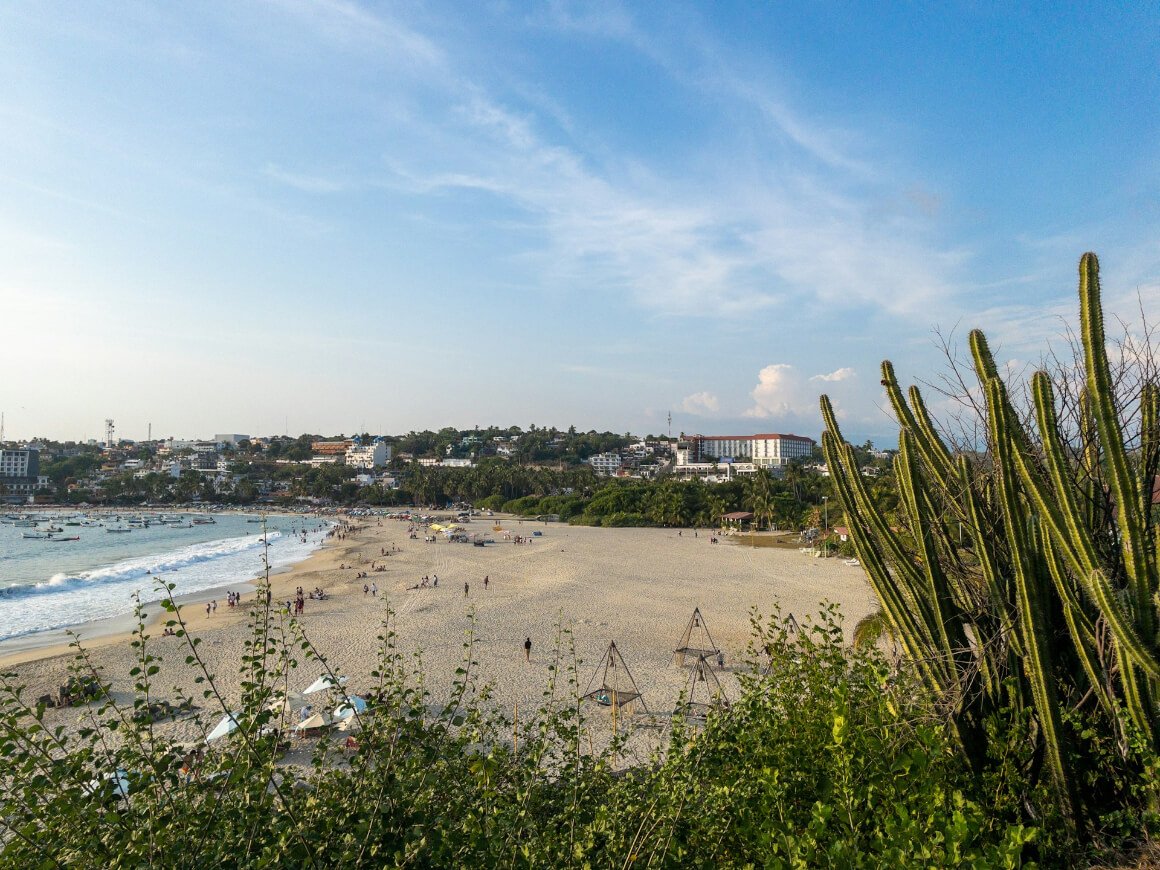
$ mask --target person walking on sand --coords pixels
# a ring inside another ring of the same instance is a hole
[[[371,591],[372,597],[377,597],[377,583],[371,583]]]
[[[487,575],[486,574],[483,583],[483,584],[485,588],[485,592],[488,588],[489,584],[489,576]]]
[[[469,593],[469,583],[465,580],[464,586],[465,598],[468,597]]]
[[[530,652],[532,647],[532,643],[529,636],[526,638],[524,643],[525,657],[526,662],[530,662]]]

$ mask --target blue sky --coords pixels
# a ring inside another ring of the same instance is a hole
[[[127,438],[245,433],[386,431],[515,423],[648,432],[705,432],[789,431],[818,437],[817,393],[830,392],[852,437],[892,435],[878,383],[878,362],[889,356],[906,382],[935,379],[942,366],[932,332],[984,327],[1013,366],[1036,361],[1073,311],[1076,260],[1085,249],[1100,253],[1109,310],[1131,317],[1139,297],[1160,317],[1160,15],[1150,3],[1014,9],[1012,4],[367,3],[275,0],[259,3],[16,3],[0,5],[0,393],[9,437],[97,438],[107,416]]]

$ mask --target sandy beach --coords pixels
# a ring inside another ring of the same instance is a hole
[[[271,578],[275,601],[292,598],[296,587],[325,589],[327,601],[307,600],[301,621],[309,638],[336,671],[348,675],[350,690],[370,687],[379,649],[377,638],[390,607],[400,649],[420,652],[427,685],[437,699],[448,691],[460,662],[471,611],[475,619],[475,652],[481,680],[495,685],[494,701],[508,709],[534,710],[548,681],[557,623],[571,629],[580,661],[579,680],[583,690],[611,640],[615,640],[650,710],[670,713],[689,672],[673,664],[673,652],[694,608],[699,608],[727,663],[721,678],[726,691],[737,689],[728,667],[741,659],[750,636],[749,610],[769,614],[776,605],[800,619],[826,600],[840,604],[847,629],[873,608],[873,595],[860,570],[837,559],[820,560],[794,550],[755,548],[733,541],[711,544],[708,534],[676,529],[600,529],[513,519],[474,518],[468,531],[490,533],[498,542],[482,547],[408,537],[408,523],[372,517],[343,539],[336,538],[290,571]],[[215,614],[206,616],[204,605],[190,603],[182,609],[191,631],[204,639],[200,649],[228,700],[238,694],[237,664],[247,635],[247,606],[229,610],[221,597]],[[73,652],[56,647],[28,648],[0,659],[0,669],[14,672],[33,696],[54,691],[66,679]],[[112,634],[87,643],[118,698],[130,698],[133,653],[125,636]],[[161,697],[172,685],[194,695],[196,672],[184,664],[184,641],[150,628],[154,653],[165,657],[155,682]],[[318,664],[305,664],[298,668],[290,688],[302,689],[319,675]],[[49,722],[67,724],[77,719],[77,710],[49,710]],[[190,719],[176,725],[181,739],[196,739],[199,725]],[[412,589],[423,577],[438,575],[439,587]],[[505,541],[493,524],[530,542]],[[524,661],[524,638],[532,639],[531,662]],[[370,582],[378,585],[377,597],[363,591]],[[243,603],[249,606],[257,593],[248,592]]]

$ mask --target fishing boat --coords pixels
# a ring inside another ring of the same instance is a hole
[[[22,538],[44,540],[50,539],[52,536],[46,533],[32,532],[22,532]]]
[[[216,520],[211,517],[200,517],[191,519],[194,525],[216,524]]]
[[[57,542],[72,541],[76,541],[80,540],[80,535],[74,536],[59,537],[55,536],[48,536],[46,540]]]
[[[127,533],[132,531],[132,529],[124,527],[106,527],[106,532],[111,533]]]

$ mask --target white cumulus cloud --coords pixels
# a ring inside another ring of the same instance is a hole
[[[767,365],[759,371],[758,382],[751,394],[755,404],[744,412],[744,416],[759,418],[800,414],[807,409],[805,384],[804,379],[794,366],[783,363]]]
[[[854,369],[850,367],[843,367],[827,374],[820,374],[810,377],[810,381],[836,382],[847,380],[855,375]]]
[[[718,397],[706,391],[702,391],[688,396],[683,399],[681,406],[682,410],[687,413],[700,416],[706,416],[714,414],[719,410],[719,402]]]

